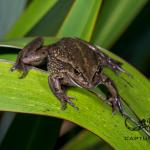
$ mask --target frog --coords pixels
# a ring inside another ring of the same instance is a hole
[[[47,63],[47,69],[49,74],[48,77],[48,83],[50,88],[53,93],[61,103],[62,111],[66,108],[67,104],[69,104],[73,107],[78,110],[79,109],[73,102],[74,97],[68,96],[66,93],[67,88],[70,86],[75,86],[89,90],[98,86],[102,84],[107,88],[110,94],[107,98],[108,104],[111,105],[113,112],[119,110],[123,115],[123,108],[121,102],[121,98],[115,85],[109,77],[103,73],[103,68],[106,67],[110,69],[117,74],[122,72],[126,73],[125,69],[122,68],[122,63],[110,57],[102,51],[99,47],[92,44],[84,40],[74,37],[63,37],[58,41],[52,44],[48,45],[44,45],[44,41],[43,37],[37,37],[24,47],[19,53],[16,59],[16,61],[11,69],[11,71],[17,70],[21,70],[23,72],[19,78],[21,79],[25,77],[30,69],[34,66],[34,67],[39,66],[43,63]]]

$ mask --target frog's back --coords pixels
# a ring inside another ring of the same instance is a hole
[[[70,64],[71,66],[75,68],[79,68],[81,72],[87,73],[90,76],[92,76],[92,72],[93,74],[96,70],[99,63],[98,56],[85,42],[79,39],[73,38],[64,38],[62,39],[53,45],[52,46],[51,57],[56,59],[64,63]],[[89,69],[90,68],[92,69]]]
[[[86,63],[87,65],[89,61],[92,66],[93,63],[93,65],[96,64],[97,66],[98,56],[95,52],[90,49],[92,48],[89,48],[87,44],[80,40],[75,38],[64,38],[62,39],[58,42],[55,45],[54,51],[55,51],[54,53],[57,58],[63,61],[68,63],[69,62],[75,64],[84,64]],[[91,59],[92,61],[91,63],[90,61]]]

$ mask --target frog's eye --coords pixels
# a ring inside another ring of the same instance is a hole
[[[42,54],[46,54],[45,50],[44,52],[43,50]]]
[[[74,69],[75,76],[76,74],[77,76],[81,74],[77,69]]]

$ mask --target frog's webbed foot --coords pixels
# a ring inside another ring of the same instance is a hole
[[[22,59],[23,61],[23,57],[24,59],[28,54],[30,52],[35,51],[40,48],[42,47],[43,43],[43,39],[42,37],[38,37],[32,41],[21,50],[18,55],[15,63],[11,69],[9,70],[12,71],[18,70],[22,71],[22,75],[18,78],[22,78],[26,76],[28,72],[28,70],[32,67],[28,65],[23,63]]]
[[[56,77],[52,77],[50,75],[48,79],[49,85],[50,87],[56,97],[60,100],[61,104],[61,107],[63,111],[66,107],[67,102],[69,104],[73,107],[78,110],[78,107],[70,100],[72,99],[76,99],[72,97],[66,95],[65,92],[64,88],[62,88],[61,82],[61,78],[54,76]]]
[[[18,70],[22,71],[21,77],[20,75],[19,77],[20,79],[24,78],[27,74],[29,69],[30,69],[30,66],[28,66],[23,63],[21,58],[23,57],[21,57],[22,55],[21,56],[22,51],[20,51],[19,55],[18,53],[17,61],[16,62],[10,70],[10,71],[14,72],[12,71]]]
[[[103,84],[107,87],[110,93],[110,95],[108,99],[108,104],[110,104],[112,108],[113,113],[118,109],[121,114],[124,115],[124,112],[123,107],[121,101],[121,97],[120,97],[116,88],[111,79],[110,79],[106,76],[105,75],[101,75],[101,79],[102,83]]]
[[[61,102],[62,107],[61,105],[61,107],[63,111],[66,107],[67,102],[68,103],[73,107],[78,110],[78,108],[71,100],[71,99],[75,99],[69,96],[66,96],[65,93],[60,93],[56,92],[55,94],[59,99]]]
[[[129,76],[131,76],[131,74],[127,72],[127,71],[122,68],[122,63],[109,57],[109,56],[101,51],[101,47],[95,46],[94,45],[92,49],[99,55],[100,59],[100,61],[103,65],[108,67],[112,70],[117,74],[120,74],[118,73],[122,72],[128,75]],[[90,44],[89,46],[91,47]]]
[[[117,74],[121,72],[122,72],[128,75],[129,76],[131,76],[129,73],[122,68],[122,63],[118,61],[112,59],[108,57],[104,63],[106,66],[107,66]]]
[[[103,65],[108,67],[112,70],[117,74],[121,73],[121,72],[126,74],[131,77],[131,74],[122,68],[122,63],[107,56],[107,55],[103,53],[102,52],[101,57],[104,57],[102,60]]]
[[[13,71],[18,70],[22,71],[21,77],[20,75],[19,77],[20,79],[24,78],[27,74],[29,69],[30,69],[30,66],[28,66],[24,64],[21,62],[19,63],[15,63],[11,69],[9,70],[13,72]]]

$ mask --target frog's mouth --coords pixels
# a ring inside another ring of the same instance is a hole
[[[81,88],[84,88],[80,85],[70,77],[71,78],[69,78],[72,83],[77,86]]]
[[[90,89],[93,88],[93,85],[92,85],[88,83],[82,83],[78,82],[75,80],[73,79],[75,78],[69,77],[70,81],[76,86],[82,88]]]

